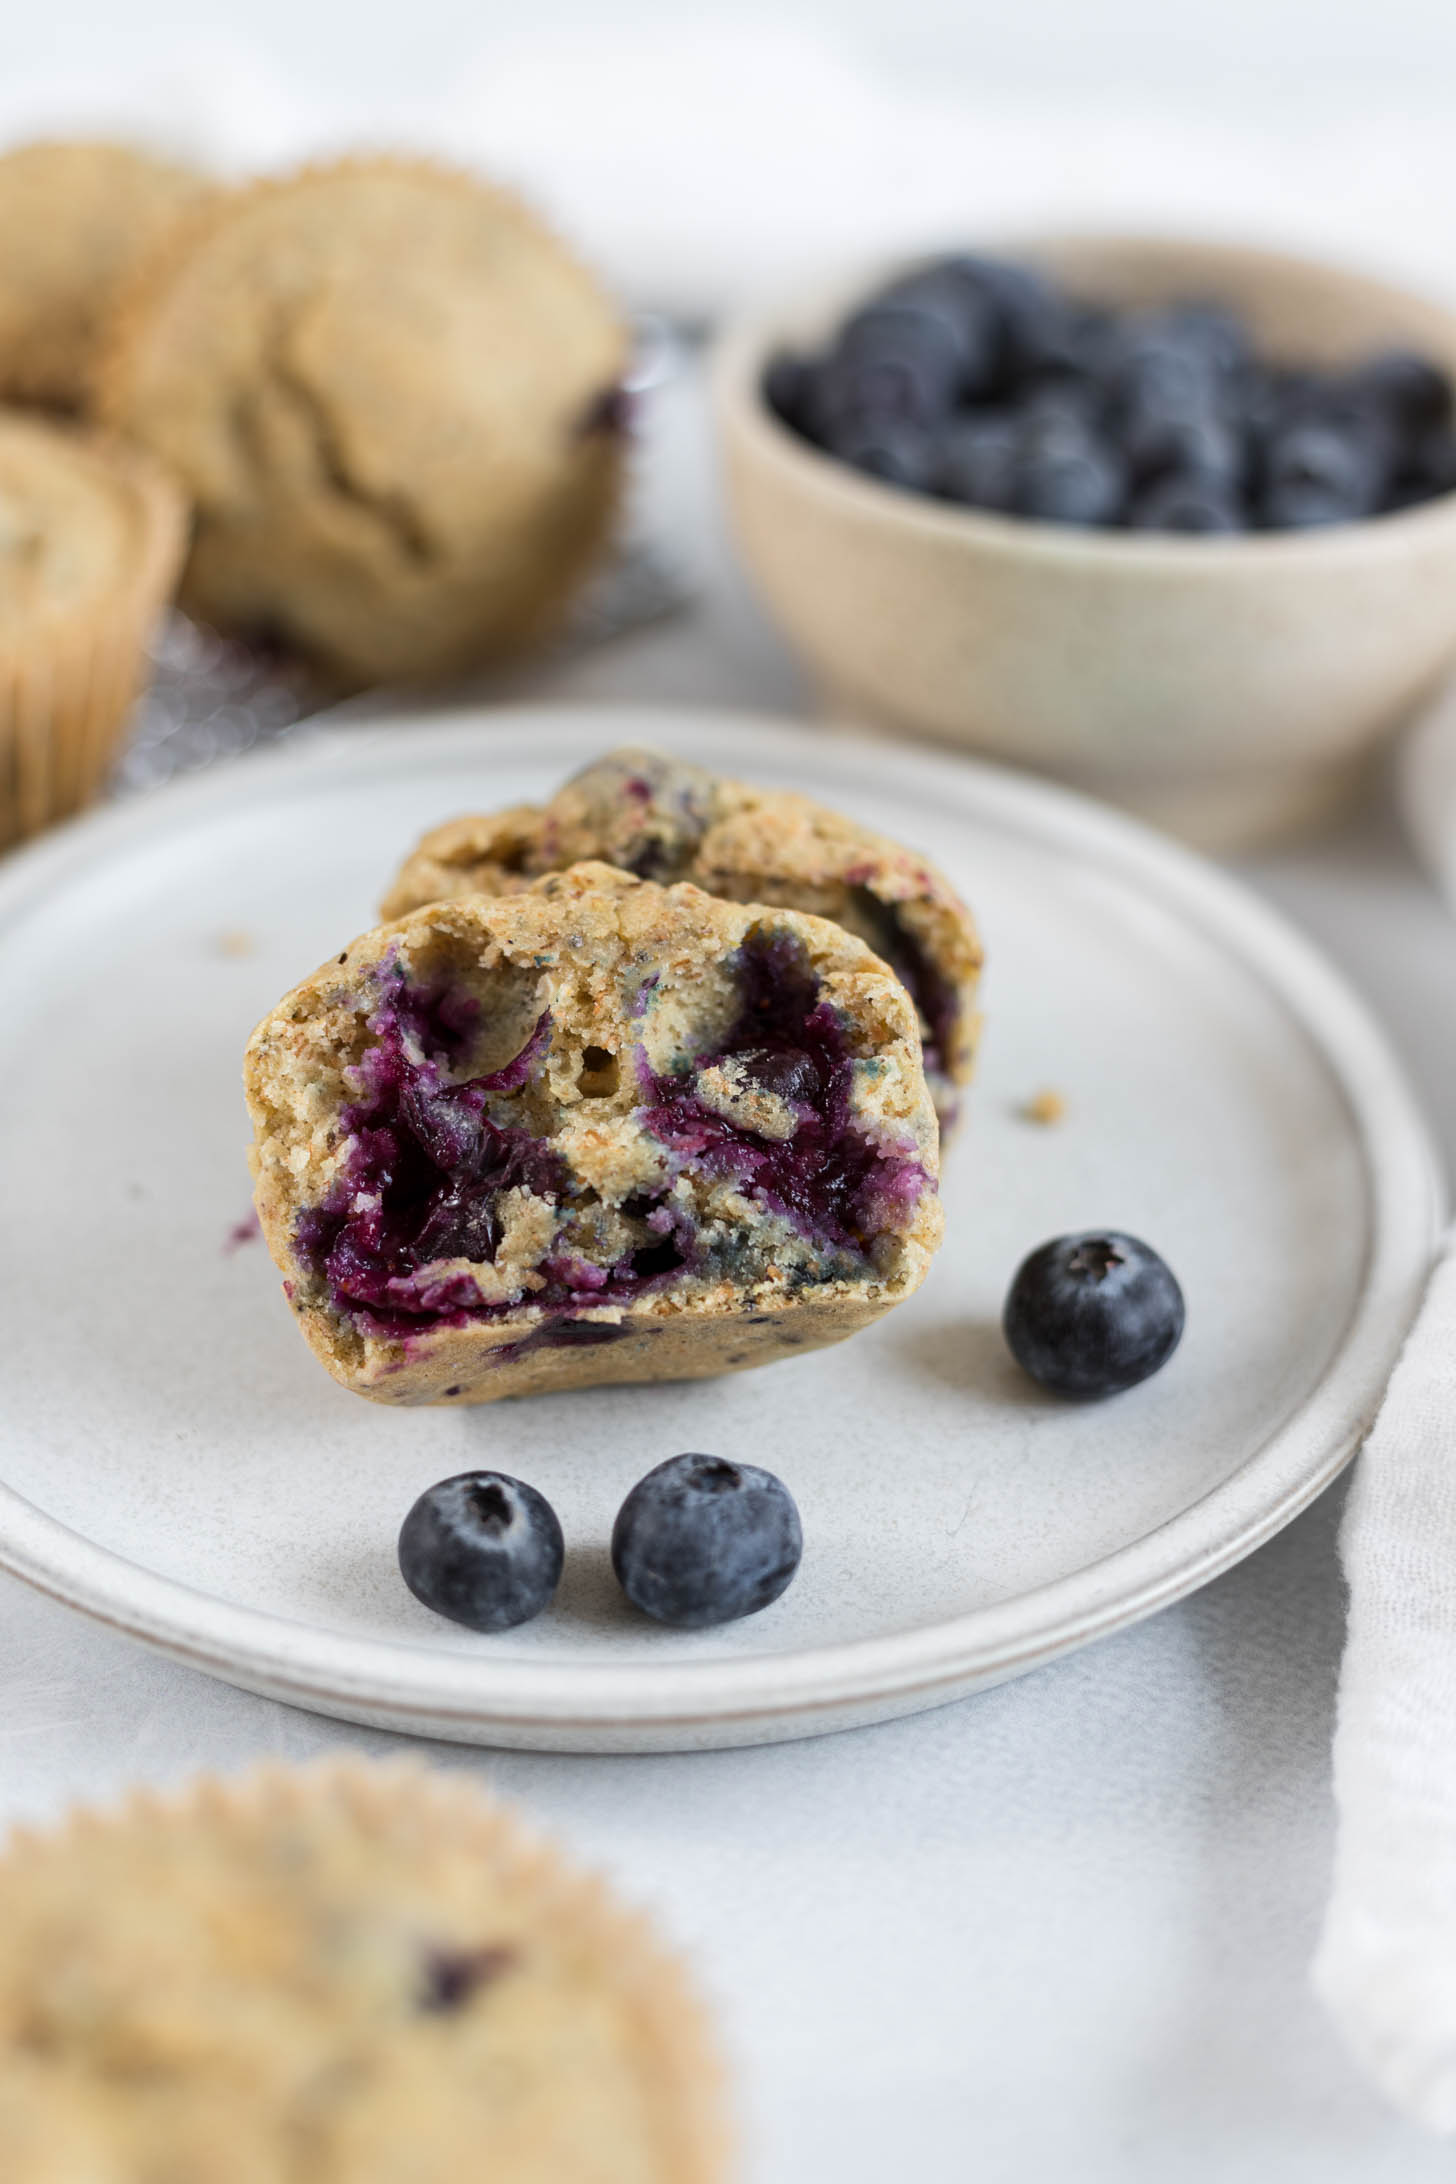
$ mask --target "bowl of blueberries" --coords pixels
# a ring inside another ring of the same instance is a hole
[[[1184,241],[1086,238],[1026,244],[1004,254],[946,254],[852,278],[815,301],[729,336],[718,354],[716,396],[731,512],[752,576],[834,712],[1060,775],[1214,850],[1249,848],[1325,818],[1361,788],[1384,742],[1456,661],[1456,311],[1369,277],[1261,249]]]

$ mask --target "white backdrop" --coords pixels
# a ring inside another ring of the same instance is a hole
[[[710,313],[850,255],[1040,223],[1151,225],[1283,238],[1456,288],[1456,11],[1449,0],[1235,0],[1176,7],[1163,0],[822,0],[757,12],[696,0],[668,9],[639,0],[409,0],[194,0],[183,13],[154,0],[58,0],[45,12],[7,0],[0,36],[0,134],[124,122],[227,167],[254,168],[338,144],[422,144],[474,160],[524,185],[636,301]]]
[[[982,93],[1055,91],[1118,96],[1132,92],[1204,113],[1210,104],[1266,103],[1273,109],[1334,96],[1361,102],[1371,95],[1449,106],[1456,91],[1456,13],[1446,0],[1166,0],[876,0],[788,0],[788,5],[732,8],[717,0],[412,0],[406,9],[388,0],[196,0],[184,7],[161,0],[56,0],[44,10],[7,0],[0,29],[5,72],[80,59],[123,70],[164,56],[183,33],[246,34],[316,88],[364,97],[429,96],[481,47],[524,29],[548,35],[612,25],[697,25],[716,16],[799,22],[851,41],[875,64],[903,80]]]

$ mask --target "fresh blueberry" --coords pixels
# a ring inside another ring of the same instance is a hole
[[[1145,481],[1176,471],[1219,479],[1234,494],[1240,488],[1246,468],[1244,436],[1235,424],[1211,408],[1175,417],[1154,409],[1141,409],[1126,419],[1121,437],[1122,449],[1135,476]]]
[[[1174,471],[1154,481],[1132,500],[1127,521],[1132,529],[1169,532],[1202,533],[1233,533],[1247,528],[1236,498],[1226,481],[1203,471]]]
[[[1168,417],[1201,414],[1216,405],[1220,379],[1203,342],[1191,336],[1169,313],[1148,313],[1129,316],[1122,324],[1112,343],[1109,367],[1111,385],[1129,413],[1148,408]]]
[[[892,295],[864,307],[846,322],[838,338],[837,354],[846,360],[862,364],[896,360],[916,372],[921,399],[943,415],[959,395],[967,370],[967,331],[961,319],[931,296],[919,294],[911,300],[900,300]]]
[[[894,414],[932,425],[948,415],[965,384],[976,377],[969,329],[946,300],[921,290],[894,290],[867,303],[844,322],[810,392],[816,435],[831,446],[846,422]]]
[[[1025,444],[1031,449],[1086,438],[1101,430],[1103,404],[1098,390],[1089,382],[1073,378],[1054,378],[1033,383],[1022,396],[1016,411]]]
[[[398,1551],[401,1574],[414,1597],[439,1614],[480,1632],[498,1632],[528,1621],[548,1604],[560,1579],[565,1551],[560,1523],[547,1501],[534,1488],[504,1474],[486,1471],[453,1476],[431,1487],[414,1503],[401,1528]]]
[[[816,360],[778,356],[765,368],[764,399],[794,428],[831,454],[902,487],[970,506],[1068,524],[1203,530],[1310,528],[1410,506],[1456,488],[1456,393],[1450,373],[1417,352],[1392,349],[1349,368],[1293,368],[1259,359],[1244,321],[1224,305],[1199,299],[1117,311],[1063,293],[1033,266],[954,254],[918,266],[865,300]]]
[[[1351,520],[1374,511],[1385,486],[1382,446],[1353,426],[1313,417],[1290,426],[1272,440],[1265,455],[1265,515],[1268,522],[1279,528],[1292,519],[1284,511],[1327,504],[1332,513],[1313,521]]]
[[[812,368],[806,359],[790,351],[779,351],[770,360],[765,370],[763,384],[764,399],[779,418],[792,427],[800,423],[809,387]]]
[[[1066,369],[1079,356],[1084,314],[1053,288],[1043,275],[1028,266],[960,254],[943,262],[946,276],[989,305],[998,333],[1000,383],[1010,387],[1039,373]]]
[[[890,484],[918,491],[928,490],[935,474],[935,444],[924,429],[906,417],[867,418],[844,428],[831,444],[832,452],[851,465]]]
[[[1240,382],[1241,412],[1244,424],[1270,444],[1283,432],[1293,426],[1320,419],[1329,384],[1315,373],[1299,369],[1269,368],[1245,376]]]
[[[783,1483],[766,1469],[690,1452],[661,1463],[635,1486],[622,1505],[612,1532],[611,1553],[615,1575],[633,1604],[656,1620],[682,1628],[698,1628],[742,1618],[769,1605],[785,1591],[799,1567],[803,1536],[797,1507]]]
[[[943,497],[972,506],[1006,512],[1015,504],[1020,447],[1020,426],[1011,412],[990,409],[957,417],[940,435],[936,452],[938,488]]]
[[[1431,431],[1451,424],[1454,391],[1448,375],[1420,354],[1402,350],[1393,350],[1377,355],[1356,370],[1349,383],[1356,396],[1372,399],[1404,430],[1414,433]]]
[[[1034,434],[1023,450],[1017,479],[1016,510],[1027,517],[1054,523],[1084,526],[1107,525],[1117,520],[1125,500],[1125,472],[1115,453],[1092,435],[1058,427]]]
[[[974,399],[988,394],[994,386],[1000,366],[1000,325],[990,298],[976,286],[958,278],[953,266],[938,262],[910,274],[883,292],[881,302],[924,312],[943,320],[954,336],[958,356],[957,391],[961,399]]]
[[[1446,428],[1427,435],[1416,444],[1416,471],[1434,490],[1443,492],[1456,489],[1456,435]]]
[[[1410,506],[1456,489],[1456,433],[1443,429],[1425,434],[1417,439],[1407,455],[1392,498],[1395,506]]]
[[[1120,1233],[1090,1231],[1051,1240],[1032,1253],[1019,1268],[1006,1299],[1003,1323],[1007,1342],[1019,1364],[1048,1391],[1070,1398],[1096,1398],[1130,1388],[1159,1369],[1174,1351],[1184,1329],[1184,1300],[1176,1279],[1159,1255],[1139,1239]]]
[[[923,427],[940,422],[950,406],[943,376],[917,352],[887,350],[882,353],[843,354],[837,351],[820,364],[804,392],[801,413],[804,429],[823,446],[838,454],[842,441],[866,424],[901,418]]]
[[[901,358],[867,359],[844,358],[836,353],[821,361],[803,391],[800,414],[802,428],[821,445],[835,453],[842,438],[868,420],[903,417],[917,418],[925,403],[914,366]]]
[[[1357,514],[1346,497],[1321,485],[1296,482],[1270,486],[1264,496],[1260,513],[1263,528],[1276,531],[1316,529],[1354,521]]]
[[[1228,308],[1212,302],[1192,302],[1172,307],[1167,314],[1167,324],[1184,345],[1202,356],[1209,371],[1217,378],[1230,380],[1248,369],[1253,359],[1249,332],[1236,314]]]
[[[1077,303],[1067,303],[1055,317],[1042,320],[1037,341],[1035,370],[1040,377],[1051,380],[1068,379],[1090,385],[1101,385],[1114,324],[1111,313]]]
[[[1287,419],[1288,411],[1280,374],[1252,363],[1248,368],[1236,376],[1229,393],[1229,413],[1245,433],[1261,441],[1267,441]]]

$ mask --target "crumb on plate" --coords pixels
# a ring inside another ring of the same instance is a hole
[[[1055,1126],[1066,1118],[1067,1104],[1063,1094],[1053,1088],[1042,1088],[1020,1105],[1018,1112],[1023,1121],[1045,1127]]]

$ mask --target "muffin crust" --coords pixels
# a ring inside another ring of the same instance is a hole
[[[895,970],[917,1001],[926,1072],[944,1130],[956,1120],[961,1091],[971,1075],[979,1023],[975,1005],[982,955],[972,916],[941,874],[925,858],[801,795],[755,788],[654,750],[626,747],[605,755],[567,782],[548,803],[453,819],[427,833],[395,877],[383,902],[383,915],[393,918],[432,900],[508,893],[580,859],[598,859],[652,880],[688,880],[724,899],[780,905],[830,919],[861,938]]]
[[[547,1388],[704,1377],[845,1338],[915,1290],[939,1241],[938,1138],[908,995],[864,945],[823,919],[712,898],[689,884],[665,888],[589,863],[510,895],[429,906],[363,937],[292,993],[254,1032],[245,1062],[259,1218],[305,1337],[336,1379],[377,1401],[476,1403]]]
[[[610,400],[626,364],[625,332],[594,281],[509,194],[426,162],[374,160],[317,168],[219,197],[158,256],[119,306],[101,376],[102,414],[164,458],[184,482],[198,513],[182,595],[191,612],[228,630],[279,634],[343,683],[445,677],[530,643],[559,615],[606,536],[616,498],[622,451]]]

